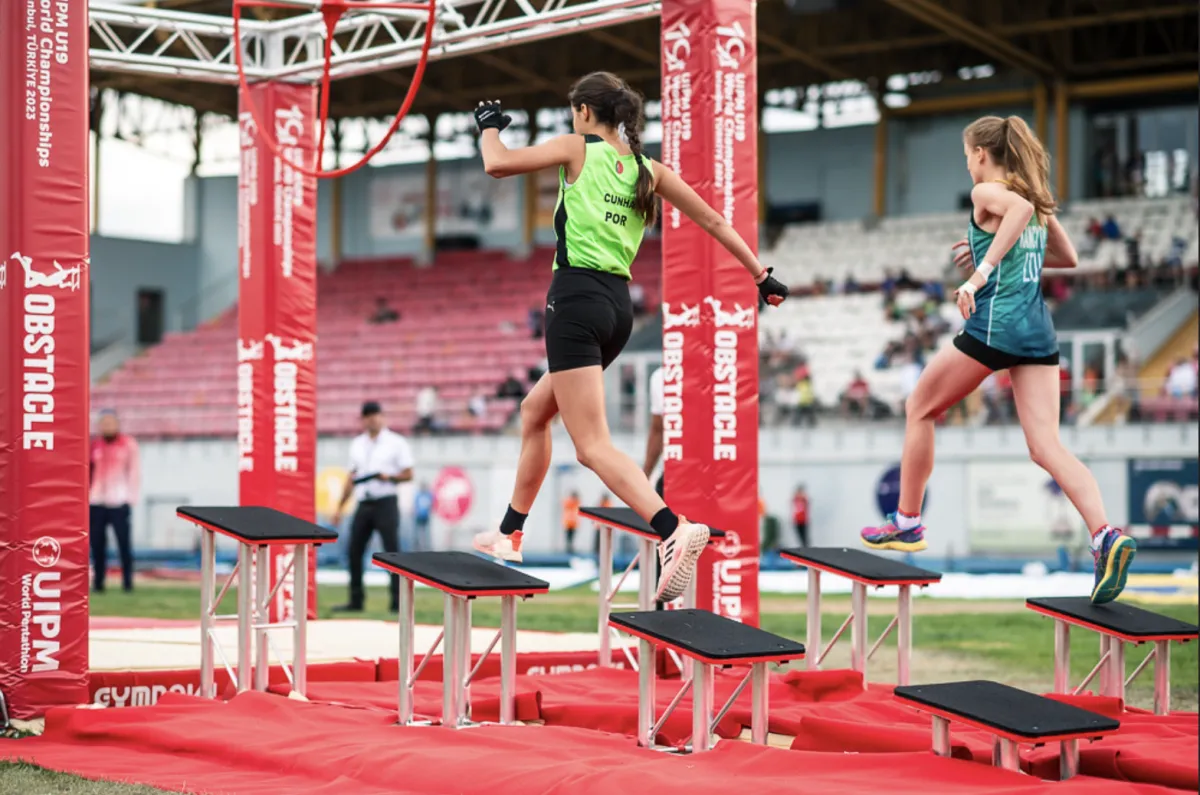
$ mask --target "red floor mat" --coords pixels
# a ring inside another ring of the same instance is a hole
[[[626,739],[578,729],[550,727],[484,727],[458,732],[437,728],[397,728],[385,712],[305,703],[258,693],[244,693],[226,704],[167,694],[157,706],[116,710],[56,709],[49,712],[45,736],[0,744],[0,759],[18,759],[88,777],[141,783],[166,789],[227,795],[331,795],[335,793],[420,793],[424,795],[611,795],[622,791],[724,795],[742,790],[768,795],[806,791],[874,795],[884,788],[892,795],[922,795],[937,790],[975,795],[1025,795],[1061,793],[1165,795],[1165,788],[1080,777],[1070,782],[1055,784],[977,764],[916,753],[846,755],[769,749],[736,742],[721,743],[712,753],[684,757],[639,750]]]

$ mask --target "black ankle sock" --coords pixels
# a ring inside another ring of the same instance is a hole
[[[500,526],[500,531],[504,534],[509,535],[517,531],[522,531],[524,523],[528,515],[516,511],[509,505]]]
[[[674,532],[678,526],[679,522],[678,517],[668,508],[665,507],[654,515],[650,521],[651,526],[658,535],[664,540],[668,539]]]

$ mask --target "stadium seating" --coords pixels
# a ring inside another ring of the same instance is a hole
[[[318,282],[318,432],[326,436],[357,433],[359,406],[366,398],[382,401],[394,429],[410,429],[415,422],[414,398],[419,389],[431,385],[439,390],[438,419],[455,431],[495,431],[507,424],[517,400],[494,398],[500,384],[514,371],[521,378],[544,358],[543,342],[530,336],[528,311],[542,306],[550,275],[551,251],[539,248],[527,259],[512,259],[494,252],[453,252],[440,255],[434,268],[421,268],[408,261],[384,260],[345,263],[331,273],[322,273]],[[112,407],[121,412],[126,431],[143,438],[230,436],[236,431],[235,359],[237,324],[236,308],[194,331],[168,335],[163,343],[130,360],[104,383],[93,388],[93,409]],[[649,241],[635,270],[651,308],[659,300],[661,277],[659,246]],[[399,322],[377,325],[367,322],[380,295],[401,315]],[[477,393],[489,397],[486,415],[478,420],[467,413],[467,403]]]

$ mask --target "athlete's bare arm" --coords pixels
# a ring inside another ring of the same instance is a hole
[[[750,248],[724,217],[712,208],[679,176],[657,161],[653,161],[656,193],[677,208],[714,238],[735,257],[755,279],[756,283],[767,278],[767,272]]]
[[[984,261],[997,265],[1018,241],[1025,228],[1034,215],[1036,208],[1027,200],[998,182],[984,182],[974,186],[971,196],[977,215],[993,216],[1000,219],[1000,224],[994,235],[993,240],[985,255]]]
[[[1043,265],[1047,268],[1074,268],[1078,266],[1078,255],[1068,235],[1056,217],[1050,216],[1047,226],[1048,234],[1045,258]]]
[[[586,145],[583,136],[572,134],[559,136],[537,145],[510,150],[501,142],[499,130],[486,128],[480,136],[480,148],[485,170],[489,176],[500,178],[539,171],[551,167],[566,166],[569,178],[578,175],[582,168],[586,152]]]

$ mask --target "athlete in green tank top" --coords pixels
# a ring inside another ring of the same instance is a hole
[[[597,135],[586,135],[585,140],[585,159],[581,170],[573,184],[567,182],[566,166],[559,166],[559,190],[554,222],[557,244],[553,270],[565,267],[585,268],[615,274],[627,280],[631,279],[631,266],[643,238],[645,226],[644,219],[634,208],[639,168],[639,154],[621,155],[613,146]],[[641,168],[653,168],[648,159],[642,159]]]
[[[964,324],[964,331],[990,347],[1021,357],[1042,357],[1051,355],[1058,351],[1058,341],[1051,316],[1042,294],[1041,284],[1048,229],[1035,216],[1025,228],[1017,241],[995,266],[995,272],[975,294],[976,310]],[[995,233],[982,230],[971,216],[967,238],[975,264],[982,263],[995,238]]]

